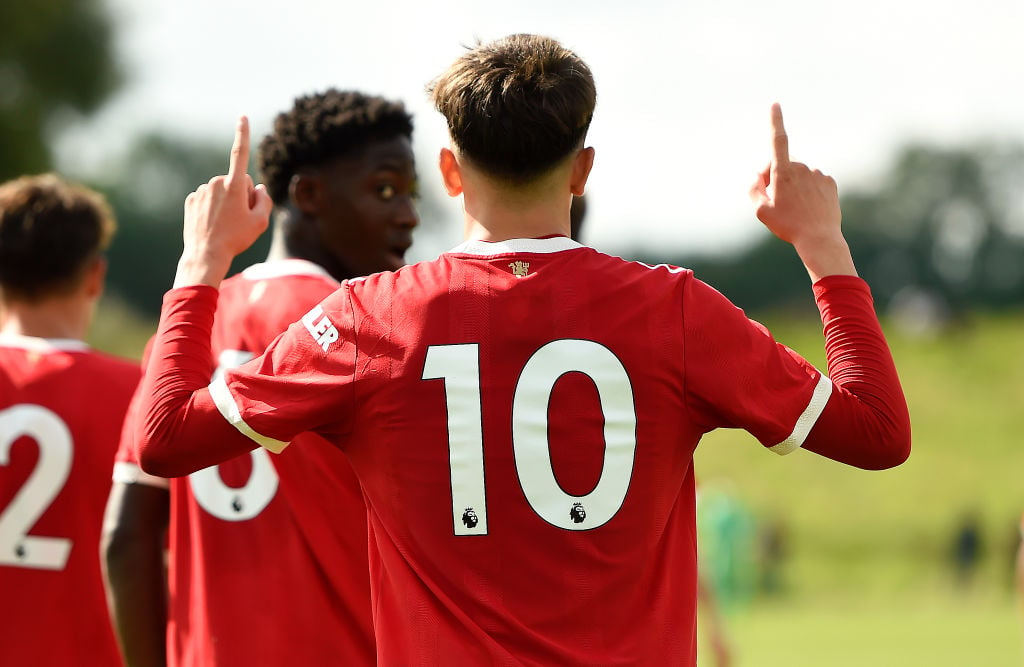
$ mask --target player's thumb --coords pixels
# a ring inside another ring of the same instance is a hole
[[[268,219],[273,209],[273,202],[264,184],[259,184],[252,190],[250,210],[254,216]]]

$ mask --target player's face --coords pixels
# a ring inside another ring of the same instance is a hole
[[[381,271],[398,269],[405,264],[404,256],[412,241],[412,231],[419,222],[413,199],[418,194],[412,145],[407,137],[399,136],[394,138],[370,143],[361,153],[332,161],[318,170],[323,182],[323,197],[317,217],[321,244],[326,254],[325,267],[338,279],[362,276]]]

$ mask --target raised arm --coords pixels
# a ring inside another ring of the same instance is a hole
[[[899,465],[910,455],[910,418],[896,368],[876,315],[868,286],[859,279],[851,254],[841,229],[841,213],[836,182],[830,177],[790,159],[788,140],[779,104],[771,106],[771,161],[750,190],[758,218],[779,238],[793,245],[811,278],[824,329],[827,363],[834,390],[803,445],[804,449],[860,468],[881,469]]]
[[[215,177],[188,196],[185,203],[183,233],[184,246],[173,288],[165,297],[160,324],[142,382],[142,404],[136,432],[140,465],[146,472],[163,477],[181,476],[250,451],[257,444],[234,429],[220,414],[206,387],[210,377],[210,338],[217,301],[217,290],[235,256],[250,246],[268,226],[272,202],[263,185],[254,187],[247,171],[250,144],[248,120],[242,116],[237,125],[227,175]]]

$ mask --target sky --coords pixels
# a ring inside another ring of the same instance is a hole
[[[249,115],[255,138],[268,131],[273,117],[299,95],[331,87],[352,88],[403,100],[415,116],[415,148],[423,190],[442,203],[440,215],[423,225],[410,259],[426,259],[461,241],[461,205],[442,194],[435,157],[448,140],[443,119],[431,108],[423,88],[469,45],[517,32],[543,33],[559,40],[589,63],[597,84],[598,104],[587,142],[597,150],[589,185],[585,242],[613,253],[644,247],[672,255],[733,250],[766,234],[752,213],[746,191],[768,159],[768,109],[775,100],[783,105],[792,158],[835,176],[841,193],[875,186],[902,146],[912,142],[961,147],[982,140],[1024,141],[1024,8],[1022,0],[863,0],[850,4],[815,0],[703,0],[689,1],[523,0],[499,3],[450,0],[371,2],[230,0],[107,0],[119,27],[117,50],[129,77],[126,85],[98,115],[63,139],[58,158],[71,169],[88,170],[102,153],[115,153],[139,133],[154,130],[223,142],[226,157],[237,115]]]

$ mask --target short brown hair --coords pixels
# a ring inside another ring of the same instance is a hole
[[[0,289],[4,298],[32,301],[69,291],[77,285],[88,265],[108,247],[116,226],[110,207],[101,195],[85,187],[65,182],[53,173],[19,178],[0,185]]]
[[[514,183],[528,183],[547,172],[581,146],[592,119],[596,100],[596,89],[590,69],[576,54],[551,38],[526,34],[517,34],[471,48],[428,87],[435,106],[446,118],[452,140],[461,153],[487,174]]]

